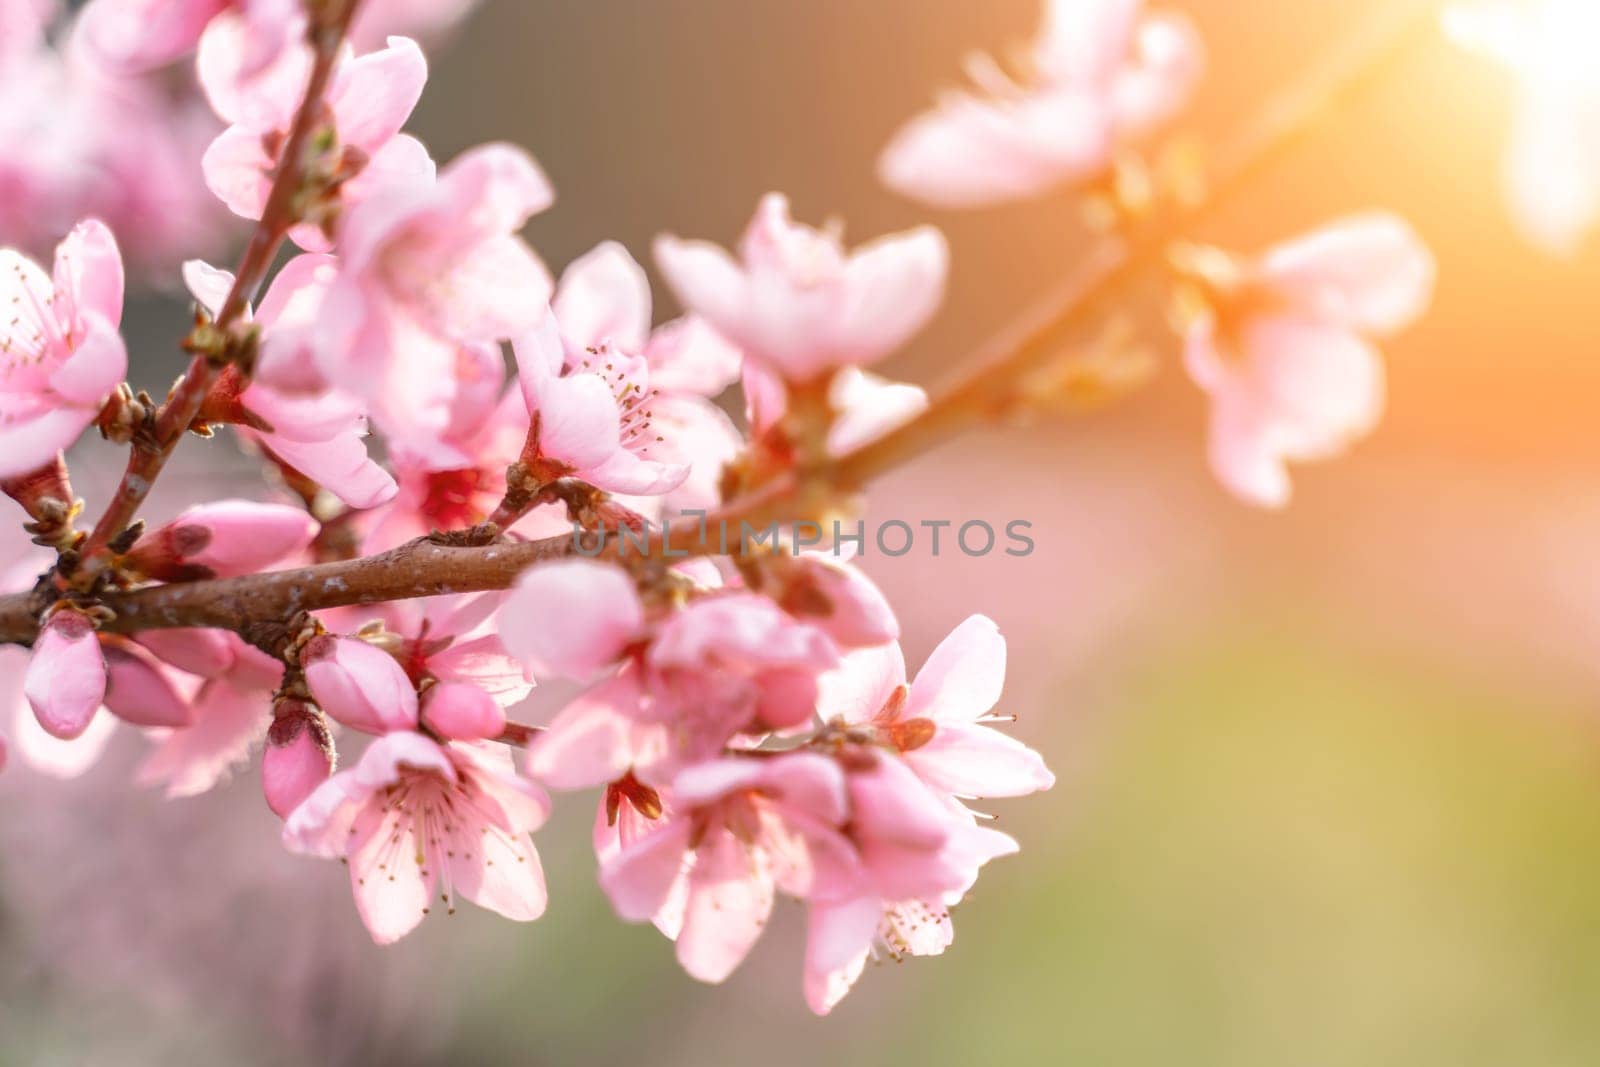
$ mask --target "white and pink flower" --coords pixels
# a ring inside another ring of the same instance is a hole
[[[542,868],[529,834],[548,818],[549,800],[536,785],[513,774],[507,754],[458,743],[441,744],[421,734],[402,730],[375,740],[351,769],[339,772],[315,789],[286,819],[282,840],[291,851],[347,861],[356,908],[376,943],[388,944],[408,934],[429,911],[436,892],[452,912],[457,894],[514,921],[530,921],[541,916],[548,900]]]
[[[26,474],[53,461],[58,452],[70,446],[99,413],[102,405],[127,371],[127,351],[118,329],[123,303],[123,266],[114,238],[104,224],[91,220],[80,223],[56,250],[53,276],[13,249],[0,249],[0,456],[0,478]]]
[[[658,265],[683,305],[786,382],[813,382],[844,366],[869,364],[899,347],[930,320],[942,300],[949,253],[942,234],[926,226],[878,240],[847,253],[837,232],[821,231],[792,222],[786,197],[771,193],[763,199],[740,244],[738,261],[717,245],[662,235],[654,245]]]
[[[1240,499],[1264,507],[1283,507],[1290,498],[1289,461],[1312,461],[1334,456],[1376,427],[1385,402],[1385,372],[1373,340],[1391,336],[1418,319],[1432,298],[1436,269],[1431,253],[1410,226],[1394,216],[1377,214],[1349,218],[1272,249],[1254,262],[1229,266],[1224,276],[1204,280],[1211,290],[1210,305],[1189,327],[1184,357],[1191,377],[1211,398],[1210,465],[1221,482]]]
[[[321,305],[320,326],[314,340],[315,363],[327,381],[364,399],[380,428],[395,437],[436,436],[447,426],[457,351],[461,345],[505,341],[534,329],[543,315],[552,288],[546,268],[515,233],[530,216],[549,206],[554,195],[542,172],[525,152],[507,145],[486,145],[463,154],[440,172],[436,181],[402,181],[383,186],[341,216],[336,237],[341,266]]]
[[[972,207],[1041,195],[1057,185],[1097,179],[1111,168],[1119,151],[1166,125],[1186,103],[1203,65],[1203,48],[1192,24],[1179,14],[1144,14],[1142,0],[1049,0],[1041,33],[1032,50],[1028,84],[1019,84],[988,56],[977,56],[968,66],[977,90],[947,93],[935,108],[915,118],[897,133],[878,161],[883,182],[902,194],[942,207]]]

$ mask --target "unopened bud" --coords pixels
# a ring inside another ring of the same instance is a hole
[[[173,521],[141,538],[126,555],[126,564],[144,574],[162,581],[180,581],[254,573],[303,550],[315,536],[318,524],[299,507],[234,500],[201,505],[187,509]]]
[[[322,634],[306,643],[299,660],[313,698],[327,714],[346,726],[369,733],[415,730],[418,722],[418,697],[412,682],[392,655],[358,638]]]
[[[262,759],[262,783],[264,796],[271,810],[284,819],[332,773],[335,761],[334,747],[325,720],[315,706],[290,699],[279,704],[276,718],[269,729]]]

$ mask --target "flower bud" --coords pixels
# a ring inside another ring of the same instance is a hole
[[[261,767],[263,792],[268,805],[280,818],[285,818],[319,785],[331,775],[334,763],[334,748],[324,719],[316,709],[299,701],[290,700],[279,704],[275,720],[269,729]]]
[[[415,730],[418,722],[418,702],[415,687],[397,661],[389,654],[360,639],[322,634],[308,642],[299,659],[314,700],[327,714],[346,726],[372,734]]]
[[[101,650],[105,660],[108,683],[104,699],[105,706],[118,717],[136,726],[178,728],[191,725],[194,717],[190,704],[177,689],[155,656],[134,642],[120,638],[102,638]]]
[[[506,717],[503,709],[490,695],[478,686],[464,683],[442,682],[429,687],[421,698],[421,713],[424,723],[443,737],[454,740],[477,740],[498,737],[506,726]]]
[[[69,605],[62,605],[49,616],[41,630],[24,676],[24,692],[41,726],[50,734],[64,740],[74,739],[85,731],[104,700],[107,686],[107,669],[92,621],[83,612]]]
[[[900,627],[891,607],[882,593],[861,571],[847,563],[811,553],[792,558],[774,557],[774,565],[780,567],[781,594],[776,597],[787,611],[822,630],[841,648],[873,647],[899,639]]]
[[[316,535],[318,524],[300,508],[283,505],[230,500],[190,507],[171,522],[142,538],[127,554],[128,563],[148,576],[167,582],[254,573],[304,549]]]
[[[217,629],[194,628],[173,628],[146,631],[138,636],[138,643],[153,653],[164,662],[184,672],[204,678],[214,677],[232,668],[237,659],[235,639],[228,632]]]

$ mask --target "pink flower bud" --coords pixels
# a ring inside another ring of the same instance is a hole
[[[104,700],[107,684],[107,669],[92,621],[84,614],[72,607],[63,607],[49,616],[35,644],[24,678],[24,692],[41,726],[53,736],[66,740],[76,738],[85,731]]]
[[[414,686],[398,662],[389,654],[360,639],[322,635],[309,642],[300,657],[304,673],[314,698],[324,711],[345,726],[375,734],[417,729],[419,704]]]
[[[279,706],[278,714],[269,730],[261,764],[263,793],[270,809],[281,818],[285,818],[319,785],[331,775],[334,761],[332,741],[322,716],[298,701]]]
[[[506,726],[506,717],[503,708],[486,692],[474,684],[443,682],[431,686],[421,697],[422,720],[441,736],[455,740],[479,740],[499,736]]]
[[[304,549],[316,535],[318,523],[298,507],[237,500],[230,500],[190,507],[171,522],[142,538],[126,556],[129,563],[144,573],[165,582],[240,575],[256,572]]]
[[[136,726],[177,728],[191,725],[194,718],[190,704],[178,690],[158,660],[149,652],[131,641],[114,637],[102,639],[101,650],[105,660],[108,684],[104,699],[105,705],[116,716]]]
[[[194,628],[174,628],[146,631],[138,636],[137,641],[163,661],[180,670],[204,678],[216,677],[234,666],[237,658],[234,641],[230,634],[223,630]]]
[[[897,640],[901,631],[891,607],[879,589],[859,570],[843,561],[834,561],[820,555],[808,554],[794,559],[779,601],[786,610],[821,629],[842,648],[872,647]]]

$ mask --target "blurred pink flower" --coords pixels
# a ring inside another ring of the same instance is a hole
[[[453,374],[440,387],[448,394],[447,419],[438,436],[424,435],[389,441],[389,460],[400,491],[367,533],[365,544],[369,551],[383,550],[436,530],[461,530],[486,520],[505,495],[507,467],[520,457],[527,436],[528,414],[520,389],[504,389],[505,367],[498,345],[468,345],[457,348]],[[543,520],[541,508],[513,528],[520,530]]]
[[[27,56],[43,43],[45,29],[55,14],[56,0],[0,0],[0,68],[9,67]]]
[[[300,44],[283,52],[271,72],[241,86],[237,76],[248,42],[219,22],[202,39],[197,67],[201,83],[218,115],[231,124],[209,145],[202,162],[207,185],[237,216],[259,219],[271,187],[271,177],[311,67],[310,45]],[[400,132],[421,94],[427,75],[426,60],[414,41],[393,37],[386,48],[353,58],[347,52],[334,70],[326,100],[341,152],[334,166],[339,174],[338,198],[348,208],[373,189],[408,176],[425,181],[433,176],[433,162],[420,142]],[[331,245],[315,225],[299,225],[292,234],[299,245],[313,251],[326,251]]]
[[[241,75],[254,75],[269,66],[286,47],[299,36],[305,17],[301,0],[92,0],[81,16],[80,30],[91,55],[117,73],[135,74],[168,64],[194,50],[212,21],[237,23],[242,45]]]
[[[1228,489],[1245,501],[1265,507],[1284,507],[1291,496],[1286,462],[1322,459],[1337,454],[1376,425],[1384,405],[1384,369],[1370,339],[1391,336],[1418,318],[1431,300],[1436,270],[1431,253],[1408,224],[1395,216],[1376,214],[1349,218],[1277,247],[1239,270],[1239,277],[1221,279],[1210,309],[1197,317],[1187,335],[1185,359],[1191,377],[1211,397],[1210,452],[1212,470]]]
[[[325,296],[337,269],[332,256],[302,255],[291,260],[275,275],[254,317],[262,333],[257,376],[246,384],[232,369],[222,374],[207,403],[217,409],[207,413],[234,423],[245,438],[257,442],[294,469],[316,481],[352,508],[371,508],[392,498],[396,492],[395,480],[369,456],[365,443],[367,424],[362,403],[353,394],[325,387],[310,351]],[[233,283],[232,274],[192,260],[184,266],[185,281],[198,302],[215,316]]]
[[[57,248],[52,279],[40,267],[12,249],[0,249],[0,306],[6,311],[0,325],[0,478],[27,474],[52,461],[57,453],[70,445],[96,417],[103,403],[127,370],[127,353],[118,329],[123,303],[123,268],[114,238],[104,224],[91,220],[79,224]]]
[[[337,238],[341,266],[322,303],[314,347],[317,365],[328,381],[365,399],[378,426],[396,438],[437,436],[448,422],[452,375],[459,345],[504,341],[533,329],[544,314],[552,284],[542,263],[515,233],[529,217],[550,205],[554,195],[542,172],[526,153],[512,146],[493,144],[471,149],[452,162],[431,182],[413,180],[386,185],[341,216]]]
[[[676,810],[657,819],[650,831],[626,841],[602,860],[600,882],[621,918],[636,922],[653,920],[676,899],[681,899],[682,917],[666,923],[668,934],[676,927],[677,960],[692,977],[712,983],[726,979],[749,952],[768,920],[777,890],[801,899],[833,900],[848,897],[862,882],[858,858],[839,830],[850,817],[844,775],[835,761],[813,753],[793,753],[766,759],[720,759],[687,768],[676,777],[672,793]]]
[[[162,786],[167,797],[193,796],[211,790],[238,764],[246,759],[253,745],[265,736],[271,720],[272,696],[282,679],[283,664],[231,634],[221,634],[224,656],[214,672],[203,678],[191,701],[192,722],[181,729],[147,731],[156,743],[135,773],[139,785]]]
[[[420,734],[401,731],[374,740],[353,768],[333,775],[288,816],[282,837],[290,850],[327,858],[347,859],[357,910],[376,943],[392,943],[412,930],[427,912],[436,884],[452,912],[455,893],[517,922],[536,919],[544,912],[547,896],[539,856],[527,835],[545,822],[550,801],[536,785],[514,775],[504,752],[434,742]]]
[[[631,767],[652,784],[661,783],[683,765],[714,757],[738,734],[752,738],[807,725],[817,704],[817,674],[838,663],[837,651],[822,629],[791,617],[766,597],[734,590],[698,598],[649,628],[630,579],[611,568],[581,560],[537,566],[521,578],[501,611],[500,624],[509,649],[533,668],[585,678],[621,657],[620,668],[568,704],[529,746],[529,772],[557,788],[578,788],[611,782]]]
[[[901,650],[897,643],[851,652],[838,669],[822,676],[818,711],[824,720],[871,728],[880,742],[891,746],[933,790],[961,797],[1013,797],[1051,788],[1055,779],[1036,752],[988,724],[1010,720],[990,714],[1001,697],[1006,668],[1006,642],[991,619],[974,614],[958,626],[938,646],[908,686]]]
[[[827,399],[834,419],[825,442],[830,454],[840,456],[879,437],[921,413],[928,405],[927,393],[919,386],[892,381],[855,367],[844,367],[830,381]],[[788,391],[782,380],[754,362],[745,364],[742,383],[751,435],[757,438],[779,426],[788,408]]]
[[[1043,28],[1031,54],[1031,85],[1018,85],[989,56],[976,56],[969,70],[982,96],[964,91],[947,93],[936,107],[914,119],[898,132],[879,159],[881,180],[903,194],[940,207],[971,207],[1040,195],[1058,184],[1095,179],[1111,167],[1120,147],[1143,138],[1170,120],[1186,102],[1203,66],[1203,47],[1190,21],[1177,14],[1142,15],[1142,0],[1049,0]]]
[[[654,244],[658,264],[684,306],[787,382],[808,382],[846,365],[872,363],[901,345],[931,319],[942,299],[949,254],[942,234],[926,226],[878,240],[847,254],[837,233],[817,230],[792,222],[786,197],[771,193],[763,199],[741,242],[739,262],[715,245],[663,235]]]

